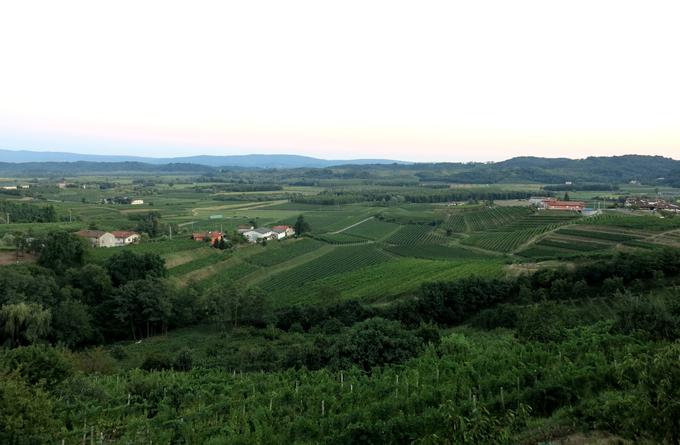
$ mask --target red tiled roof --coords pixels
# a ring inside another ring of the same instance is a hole
[[[117,238],[127,238],[133,235],[137,235],[137,233],[133,231],[112,231],[111,233]]]
[[[99,238],[106,233],[106,232],[98,230],[81,230],[75,233],[75,234],[82,237],[91,238]]]

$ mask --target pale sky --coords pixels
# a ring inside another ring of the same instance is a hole
[[[680,1],[517,0],[413,1],[302,1],[290,0],[190,1],[0,0],[0,148],[159,156],[207,154],[287,153],[339,159],[376,157],[417,161],[499,160],[520,155],[581,157],[633,153],[666,155],[680,160]]]

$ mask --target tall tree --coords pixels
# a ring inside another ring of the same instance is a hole
[[[310,231],[310,227],[309,225],[304,219],[303,215],[299,215],[294,225],[294,229],[297,236],[301,235],[306,232]]]

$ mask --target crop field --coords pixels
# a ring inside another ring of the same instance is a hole
[[[653,232],[662,232],[680,228],[680,217],[670,218],[661,218],[657,216],[643,215],[624,215],[608,212],[591,218],[589,218],[583,222],[589,225],[599,225]]]
[[[307,253],[319,248],[322,243],[310,238],[304,238],[299,240],[289,241],[280,244],[274,248],[267,248],[263,252],[250,256],[247,261],[258,266],[264,267],[268,267],[288,261],[293,258]]]
[[[404,226],[384,241],[387,243],[401,245],[410,245],[434,243],[435,244],[439,242],[440,238],[433,233],[433,227],[428,225],[412,224]]]
[[[469,230],[473,232],[485,231],[509,225],[519,218],[526,216],[531,214],[531,210],[526,207],[495,207],[488,208],[478,211],[464,213],[464,217]]]
[[[362,268],[371,265],[391,260],[389,255],[373,246],[368,246],[346,247],[340,247],[317,259],[310,264],[304,264],[277,275],[259,285],[265,290],[270,291],[274,295],[284,294],[292,289],[303,287],[316,280]]]
[[[426,259],[449,260],[480,259],[488,258],[492,255],[456,246],[448,246],[436,244],[427,244],[425,245],[402,245],[388,246],[385,250],[400,256]]]
[[[518,230],[510,232],[491,232],[476,234],[461,240],[461,244],[472,246],[488,250],[507,253],[513,251],[537,236],[551,229],[551,226],[546,225],[522,230]]]
[[[380,240],[386,238],[401,228],[398,224],[381,221],[374,218],[342,232],[343,233],[357,237],[372,240]]]
[[[373,303],[389,302],[400,295],[417,290],[420,285],[425,282],[443,280],[453,280],[474,275],[483,276],[499,276],[503,274],[503,263],[492,259],[480,260],[444,261],[411,258],[402,258],[395,260],[383,262],[344,273],[330,276],[312,283],[307,292],[291,293],[281,293],[275,304],[279,306],[294,304],[312,303],[317,297],[313,289],[324,289],[331,288],[339,292],[342,299],[357,299]]]
[[[340,245],[347,244],[355,244],[368,243],[370,240],[343,232],[339,233],[332,233],[324,234],[316,236],[317,239],[330,244],[336,244]]]

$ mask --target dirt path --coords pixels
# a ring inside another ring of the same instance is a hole
[[[351,225],[339,230],[334,232],[330,232],[330,234],[338,234],[343,232],[347,230],[357,226],[361,224],[374,218],[373,216],[372,216],[365,219]]]

